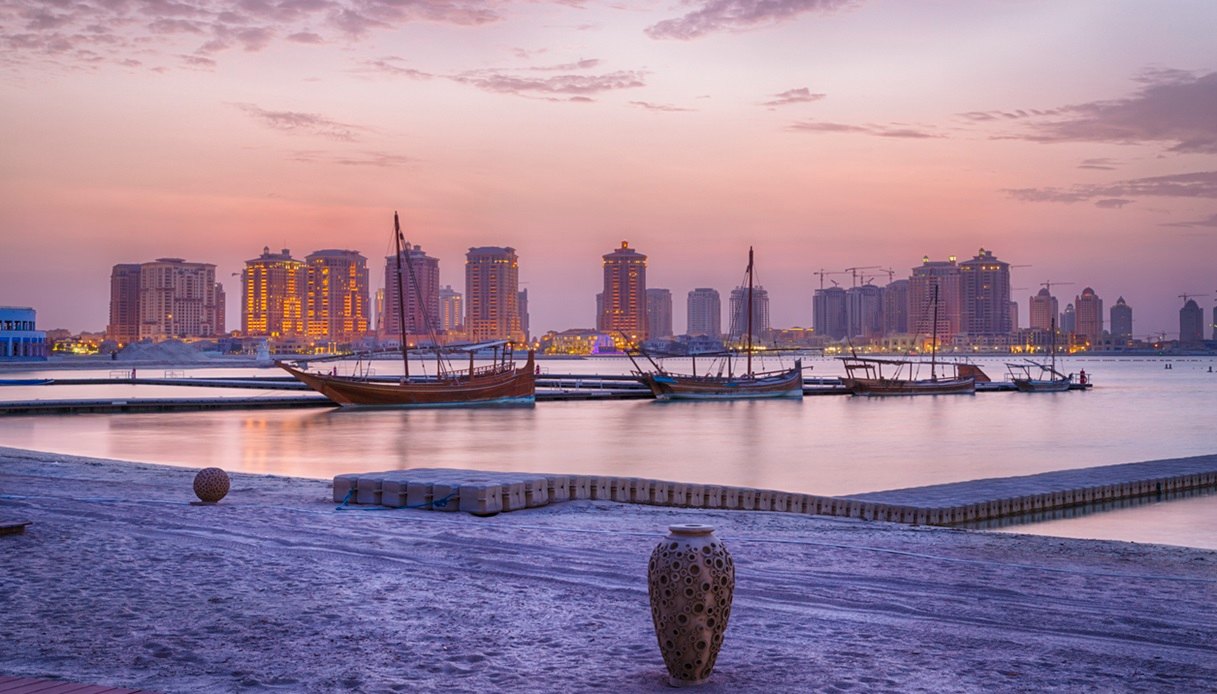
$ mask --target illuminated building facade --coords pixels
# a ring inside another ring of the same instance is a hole
[[[327,249],[314,252],[306,257],[307,275],[307,288],[305,300],[305,324],[308,337],[314,340],[340,343],[359,339],[367,335],[370,294],[366,258],[356,251],[349,250]]]
[[[304,307],[307,284],[306,264],[300,260],[292,259],[289,249],[284,249],[279,253],[271,253],[268,247],[264,247],[262,255],[255,259],[247,260],[242,274],[243,294],[241,332],[246,336],[275,338],[286,337],[297,337],[305,334],[305,320]]]
[[[991,251],[981,248],[975,258],[958,264],[960,287],[962,332],[970,336],[1002,336],[1012,333],[1010,313],[1010,265],[997,259]]]
[[[162,258],[141,265],[138,305],[139,321],[138,338],[156,341],[178,338],[205,338],[222,336],[224,332],[224,296],[222,288],[215,280],[215,264],[187,262],[179,258]]]
[[[696,288],[689,292],[687,298],[687,325],[686,334],[693,336],[702,335],[718,340],[722,336],[721,321],[721,302],[719,292],[712,288]]]
[[[960,269],[953,255],[945,261],[931,261],[925,256],[920,266],[913,268],[910,280],[910,331],[928,342],[936,332],[939,345],[952,344],[955,336],[962,330]],[[935,288],[937,292],[937,305],[934,304]],[[937,314],[937,326],[933,323]]]
[[[469,249],[466,255],[466,315],[465,328],[467,337],[474,342],[506,340],[521,344],[526,340],[520,324],[519,297],[519,270],[518,259],[512,247],[478,247]]]
[[[623,241],[618,249],[603,256],[603,297],[600,308],[601,314],[597,327],[615,336],[619,342],[627,344],[638,344],[647,339],[646,292],[646,256],[629,247],[628,242]]]
[[[397,340],[402,333],[401,318],[404,299],[405,334],[409,335],[428,336],[443,329],[441,319],[441,296],[439,282],[439,260],[427,255],[420,246],[407,244],[401,255],[399,273],[397,256],[388,256],[385,260],[385,274],[383,321],[379,327],[379,333],[382,338]]]
[[[108,338],[124,346],[139,340],[140,324],[139,308],[141,264],[119,264],[112,267],[110,289],[109,321],[106,333]]]
[[[1087,287],[1075,299],[1076,328],[1075,333],[1091,344],[1096,345],[1101,341],[1103,334],[1103,303],[1092,288]]]
[[[873,285],[866,284],[849,288],[845,293],[847,334],[852,338],[870,339],[882,337],[884,328],[883,301],[883,289]]]
[[[731,338],[744,339],[748,333],[748,291],[747,287],[739,287],[732,290],[729,300],[729,307],[731,319],[729,333]],[[752,296],[752,340],[757,341],[766,338],[770,330],[769,298],[767,291],[762,286],[753,287]]]
[[[36,310],[28,307],[8,307],[0,306],[0,361],[45,361],[49,354],[46,333],[36,330]]]
[[[1059,324],[1061,333],[1068,335],[1075,333],[1077,328],[1076,313],[1073,303],[1068,303],[1061,314]]]
[[[1111,308],[1109,312],[1110,320],[1110,334],[1113,339],[1126,341],[1132,339],[1133,332],[1132,321],[1132,309],[1121,296]]]
[[[659,288],[647,288],[646,293],[646,305],[649,339],[653,339],[673,336],[673,322],[672,299],[671,290]]]
[[[464,320],[464,302],[463,295],[448,285],[439,290],[440,326],[446,332],[454,332],[463,328]]]
[[[1031,330],[1052,331],[1057,323],[1056,318],[1059,312],[1058,300],[1050,294],[1050,290],[1046,287],[1040,289],[1038,293],[1030,298],[1029,305],[1029,326]]]

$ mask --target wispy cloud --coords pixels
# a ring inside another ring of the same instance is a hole
[[[1135,202],[1136,201],[1132,200],[1121,198],[1106,198],[1095,201],[1095,206],[1105,209],[1118,209]]]
[[[806,86],[801,88],[791,89],[774,95],[767,101],[761,103],[761,105],[769,107],[776,107],[802,103],[806,103],[818,101],[825,98],[827,94],[819,93],[812,93]]]
[[[641,87],[645,86],[645,73],[640,71],[617,71],[599,74],[564,74],[542,77],[497,70],[484,70],[463,73],[450,77],[455,81],[473,86],[491,92],[528,96],[550,97],[560,95],[583,98],[578,100],[591,100],[586,97],[609,91]]]
[[[1159,70],[1146,73],[1136,80],[1143,86],[1126,98],[1083,103],[1046,111],[1014,112],[1028,114],[1016,118],[1023,121],[1023,130],[998,137],[1047,143],[1064,142],[1103,142],[1125,144],[1161,143],[1175,153],[1217,153],[1217,72],[1199,75],[1177,70]],[[986,118],[975,113],[963,116],[982,123]]]
[[[1029,202],[1049,202],[1072,203],[1094,201],[1100,207],[1119,207],[1141,197],[1161,197],[1217,199],[1217,171],[1198,172],[1132,179],[1103,184],[1080,184],[1067,188],[1033,188],[1005,189],[1006,193],[1016,199]]]
[[[396,77],[404,77],[423,80],[433,78],[433,74],[407,66],[405,60],[396,56],[389,56],[382,58],[366,61],[362,64],[366,70]]]
[[[694,0],[695,9],[679,17],[661,21],[645,30],[651,38],[688,40],[723,31],[741,31],[783,22],[810,12],[828,13],[852,4],[855,0]]]
[[[365,132],[369,129],[360,126],[339,122],[317,114],[288,111],[277,111],[267,110],[253,104],[245,103],[237,103],[232,105],[246,113],[266,127],[295,134],[313,135],[336,140],[352,142],[358,140],[361,133]]]
[[[1190,228],[1207,227],[1217,228],[1217,212],[1204,219],[1178,222],[1163,223],[1162,226]]]
[[[1100,170],[1115,170],[1119,162],[1109,158],[1090,158],[1082,161],[1077,168],[1081,169]]]
[[[408,157],[389,153],[372,151],[364,151],[352,153],[337,153],[312,150],[294,151],[290,156],[291,160],[307,163],[335,164],[345,166],[365,166],[385,168],[404,165],[413,161]]]
[[[889,138],[920,139],[940,138],[944,136],[923,129],[911,127],[903,124],[895,124],[881,125],[875,124],[857,125],[829,122],[805,120],[793,123],[786,129],[798,132],[850,134],[861,134]]]
[[[666,104],[659,104],[646,101],[630,101],[629,104],[648,110],[658,112],[686,112],[693,111],[693,109]]]

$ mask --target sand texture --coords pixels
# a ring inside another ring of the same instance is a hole
[[[735,557],[737,582],[730,624],[708,692],[1212,691],[1217,683],[1217,553],[1183,548],[950,530],[774,513],[657,508],[588,500],[490,517],[408,510],[334,511],[328,482],[233,473],[231,493],[218,506],[191,506],[193,470],[0,449],[0,516],[33,520],[25,534],[0,537],[0,673],[175,692],[670,691],[651,626],[646,583],[647,557],[670,523],[711,523]]]

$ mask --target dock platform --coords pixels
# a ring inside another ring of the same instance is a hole
[[[477,515],[491,515],[567,501],[588,499],[663,506],[798,513],[924,525],[953,526],[1104,503],[1122,499],[1149,498],[1192,490],[1217,488],[1217,455],[1211,455],[989,479],[839,497],[823,496],[744,487],[698,484],[628,477],[516,473],[434,468],[343,474],[333,479],[333,498],[342,508],[357,505],[467,512]]]

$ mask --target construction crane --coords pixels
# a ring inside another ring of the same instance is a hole
[[[845,274],[845,271],[827,271],[822,268],[818,271],[811,274],[819,276],[820,280],[820,290],[824,289],[824,280],[826,276],[831,275]],[[834,280],[833,284],[836,286],[837,284]]]
[[[1192,298],[1207,296],[1207,294],[1200,294],[1182,293],[1184,294],[1177,295],[1177,297],[1183,299],[1185,305],[1189,299]]]
[[[1056,282],[1048,281],[1046,282],[1040,283],[1043,287],[1047,288],[1050,294],[1053,286],[1073,285],[1075,282]]]
[[[881,269],[880,266],[859,266],[853,267],[845,268],[845,272],[850,272],[852,275],[852,286],[856,287],[858,284],[858,270],[875,269]]]

